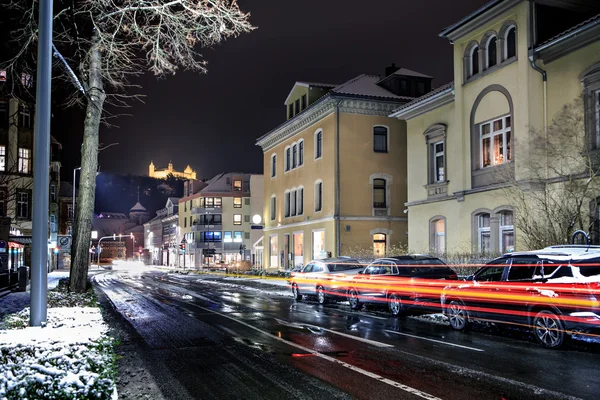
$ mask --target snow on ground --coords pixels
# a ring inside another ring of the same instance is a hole
[[[275,295],[287,297],[291,297],[292,295],[291,290],[287,289],[288,285],[286,281],[276,280],[253,279],[241,278],[224,278],[223,280],[215,281],[200,279],[196,281],[204,284],[208,283],[220,285],[232,288],[236,288],[261,293],[268,295]],[[242,284],[244,282],[257,282],[265,284],[264,288],[258,288]],[[238,283],[229,283],[236,281]],[[228,283],[224,281],[228,279]],[[266,285],[270,285],[272,287],[266,286]],[[273,287],[279,287],[276,289]]]

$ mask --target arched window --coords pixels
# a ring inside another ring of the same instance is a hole
[[[446,241],[445,240],[445,218],[441,217],[434,217],[430,222],[430,230],[431,234],[430,241],[430,247],[433,252],[437,254],[444,254]]]
[[[513,220],[513,211],[503,211],[499,213],[500,219],[500,249],[501,253],[504,253],[514,251],[515,247],[515,240]]]
[[[378,233],[373,235],[373,248],[374,256],[377,257],[384,257],[386,254],[386,246],[387,240],[386,235],[381,233]]]
[[[293,144],[292,147],[292,169],[297,167],[298,163],[297,164],[298,158],[298,151],[297,144]]]
[[[477,220],[478,248],[479,252],[483,254],[491,252],[490,228],[491,218],[489,213],[481,213],[476,216]]]
[[[291,162],[291,149],[290,147],[286,147],[285,150],[285,162],[284,160],[285,167],[285,171],[289,171],[290,170]]]
[[[516,55],[516,28],[513,24],[505,33],[504,46],[504,60],[510,59]]]
[[[387,208],[386,197],[386,179],[373,179],[373,208],[378,209],[383,209]]]
[[[302,166],[303,165],[304,155],[304,140],[300,140],[298,144],[298,166]]]
[[[271,178],[274,178],[276,175],[276,154],[272,154],[271,159]]]
[[[473,76],[479,73],[479,46],[475,45],[471,50],[470,57],[470,64],[469,77]]]
[[[314,141],[314,156],[315,160],[321,158],[322,156],[322,130],[318,130],[315,134]]]
[[[496,36],[492,36],[488,39],[486,47],[487,62],[485,63],[487,64],[487,68],[489,68],[496,65],[497,63],[497,38]]]

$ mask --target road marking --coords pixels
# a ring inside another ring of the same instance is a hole
[[[389,379],[332,357],[326,355],[314,350],[273,335],[243,321],[225,314],[191,303],[188,304],[204,310],[221,316],[236,322],[271,338],[316,356],[323,359],[340,365],[351,370],[372,378],[389,385],[398,388],[421,398],[429,400],[443,400],[439,398],[411,387]]]
[[[406,336],[419,339],[438,343],[450,346],[462,348],[475,351],[484,352],[484,350],[482,349],[475,348],[443,341],[439,340],[422,337],[405,333],[388,330],[384,331],[387,332],[399,335]]]

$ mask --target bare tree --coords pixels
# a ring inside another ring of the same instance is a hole
[[[57,79],[71,83],[75,88],[67,104],[79,104],[85,107],[80,183],[70,281],[71,291],[86,291],[88,257],[94,202],[100,122],[111,116],[105,110],[105,104],[128,106],[128,101],[138,98],[139,94],[130,92],[137,87],[131,83],[131,78],[149,71],[159,77],[172,74],[182,69],[206,73],[206,63],[196,49],[214,45],[229,37],[234,37],[254,29],[248,21],[249,15],[240,10],[235,0],[92,0],[66,1],[54,1],[54,42],[58,74]],[[12,37],[18,43],[16,54],[7,64],[7,69],[16,76],[21,69],[34,70],[27,62],[36,44],[38,24],[38,2],[34,0],[10,0],[9,7],[21,13],[20,25]]]
[[[9,162],[5,164],[7,168],[0,173],[0,216],[11,218],[11,226],[21,230],[27,229],[31,229],[31,207],[33,183],[32,177],[24,175],[19,171],[17,162]],[[20,197],[22,194],[26,195],[26,201],[22,203]]]
[[[516,143],[526,156],[519,158],[517,175],[512,174],[506,178],[507,185],[504,189],[505,194],[515,209],[515,219],[514,223],[519,235],[519,241],[528,249],[538,249],[551,245],[568,243],[573,233],[577,230],[590,231],[597,222],[597,204],[595,200],[598,195],[600,166],[599,160],[586,135],[583,100],[578,98],[564,106],[556,115],[546,131],[531,129],[525,143]]]

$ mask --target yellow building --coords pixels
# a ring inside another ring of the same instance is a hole
[[[504,252],[519,248],[519,232],[515,232],[513,221],[513,205],[509,203],[502,189],[508,181],[502,177],[510,176],[524,184],[528,176],[523,166],[529,154],[526,144],[532,129],[544,130],[562,106],[585,93],[588,135],[593,146],[600,146],[600,24],[600,2],[588,2],[585,10],[575,7],[571,1],[531,2],[520,0],[494,0],[441,32],[440,36],[449,40],[454,49],[454,82],[439,88],[395,110],[390,116],[407,122],[409,247],[412,251],[463,252]]]
[[[157,169],[151,160],[149,167],[149,176],[153,178],[162,179],[166,179],[170,175],[176,178],[196,180],[196,173],[188,164],[182,173],[173,169],[173,165],[170,161],[166,169]]]
[[[386,69],[386,77],[361,75],[341,85],[334,85],[296,82],[284,103],[288,120],[256,141],[264,153],[264,264],[267,269],[287,269],[329,256],[365,254],[383,256],[390,248],[405,245],[407,240],[407,218],[404,212],[406,199],[406,139],[405,122],[387,117],[391,110],[429,91],[431,86],[431,77],[412,71],[393,66]]]

